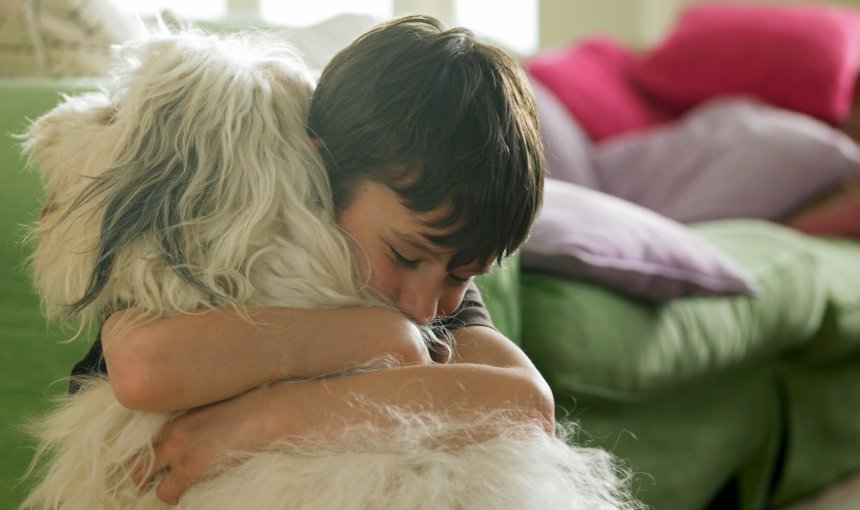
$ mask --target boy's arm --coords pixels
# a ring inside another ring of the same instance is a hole
[[[233,399],[186,413],[173,420],[161,434],[156,451],[160,468],[169,467],[157,488],[157,496],[163,501],[175,503],[187,487],[198,481],[215,466],[220,454],[228,450],[255,450],[280,439],[322,433],[336,434],[345,425],[369,422],[383,428],[389,424],[389,415],[373,406],[357,406],[355,397],[375,403],[389,404],[436,412],[455,417],[467,417],[482,409],[501,409],[515,412],[514,417],[540,423],[548,433],[554,429],[554,401],[546,383],[522,351],[494,329],[474,325],[457,331],[454,363],[448,364],[416,365],[339,377],[301,382],[281,382],[256,389]],[[152,475],[136,475],[137,482],[144,483]]]
[[[405,364],[431,362],[417,327],[399,312],[383,308],[301,309],[273,308],[249,308],[253,324],[233,311],[216,309],[189,315],[179,315],[132,327],[125,327],[122,322],[124,312],[118,312],[109,317],[102,330],[102,341],[109,378],[119,402],[128,408],[156,412],[168,412],[192,408],[226,399],[267,383],[284,379],[302,379],[340,371],[388,355],[395,355]]]

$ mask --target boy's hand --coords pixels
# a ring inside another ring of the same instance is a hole
[[[354,397],[358,395],[370,402],[425,410],[430,409],[455,416],[462,411],[469,417],[477,409],[521,410],[523,420],[539,422],[550,434],[554,429],[554,402],[545,382],[522,352],[497,332],[488,328],[476,327],[460,331],[453,363],[409,366],[370,373],[301,382],[281,382],[261,387],[229,400],[192,410],[174,419],[161,433],[156,450],[158,468],[148,472],[139,467],[132,470],[132,478],[143,488],[157,482],[156,495],[163,501],[175,504],[188,487],[219,472],[222,454],[228,451],[257,451],[280,439],[301,438],[310,434],[330,434],[334,438],[345,425],[369,422],[384,429],[391,418],[387,413],[355,405]]]
[[[226,466],[222,464],[221,455],[228,451],[254,451],[267,446],[276,439],[283,439],[287,425],[281,416],[278,422],[276,438],[266,439],[265,431],[261,429],[265,421],[260,419],[265,411],[266,387],[261,387],[229,399],[193,409],[176,417],[163,428],[157,441],[155,466],[148,471],[143,460],[131,468],[130,475],[135,483],[145,489],[157,483],[156,494],[160,500],[175,505],[187,488],[209,476],[213,476]],[[397,358],[397,365],[413,365],[433,363],[420,329],[399,312],[377,309],[381,314],[377,318],[383,321],[389,334],[382,339],[388,352]]]
[[[255,390],[225,401],[194,409],[175,418],[162,429],[155,448],[156,460],[152,469],[147,470],[144,460],[130,468],[130,477],[144,491],[157,483],[156,494],[159,500],[175,506],[188,487],[208,477],[216,475],[219,469],[227,467],[222,458],[222,454],[229,451],[255,451],[268,445],[271,441],[261,440],[259,399],[255,398]]]

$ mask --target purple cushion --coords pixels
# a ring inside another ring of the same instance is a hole
[[[603,191],[643,206],[683,223],[715,219],[740,218],[780,219],[818,195],[860,171],[860,149],[848,136],[809,116],[776,108],[750,99],[734,98],[707,103],[689,113],[679,122],[640,133],[623,136],[596,147],[593,154]]]
[[[591,151],[592,147],[591,142],[576,120],[552,92],[534,79],[530,79],[534,94],[548,173],[554,178],[592,188],[600,188],[593,166]]]
[[[692,295],[724,296],[756,293],[757,286],[749,275],[738,265],[714,246],[684,226],[638,206],[600,192],[554,179],[547,179],[543,205],[530,236],[522,250],[523,268],[541,270],[596,282],[637,296],[658,300],[663,300]]]

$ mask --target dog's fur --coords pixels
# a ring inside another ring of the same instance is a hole
[[[304,68],[288,47],[268,37],[239,35],[224,38],[190,33],[152,35],[126,44],[117,51],[120,61],[109,89],[73,97],[33,123],[25,138],[25,148],[41,174],[49,200],[33,236],[37,243],[33,260],[35,280],[49,318],[77,317],[83,328],[110,310],[131,307],[144,311],[136,320],[148,320],[214,306],[342,307],[376,303],[363,296],[347,243],[336,227],[325,171],[304,127],[312,89]],[[609,455],[601,450],[568,446],[565,435],[549,436],[537,425],[509,419],[501,412],[459,422],[425,413],[387,408],[399,426],[383,432],[359,425],[337,438],[277,443],[258,453],[233,453],[229,469],[190,488],[179,503],[181,508],[421,509],[634,508]],[[38,425],[41,479],[23,507],[71,510],[162,508],[153,491],[138,491],[125,470],[133,459],[152,457],[152,440],[171,415],[131,411],[118,404],[107,380],[95,378]],[[496,432],[489,438],[472,435],[489,427]]]

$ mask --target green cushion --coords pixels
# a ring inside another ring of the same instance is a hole
[[[24,261],[29,249],[21,243],[27,226],[37,220],[43,199],[37,175],[32,171],[24,171],[25,161],[20,155],[18,143],[10,134],[22,132],[28,124],[28,119],[34,119],[60,101],[60,91],[72,92],[92,88],[94,84],[85,82],[15,79],[2,79],[0,83],[0,96],[3,102],[0,118],[0,172],[3,184],[0,189],[0,263],[5,269],[0,275],[0,372],[0,455],[0,499],[11,508],[16,508],[26,491],[27,484],[17,485],[32,456],[32,441],[19,429],[25,420],[47,410],[49,397],[66,392],[65,380],[73,364],[89,346],[91,336],[83,335],[81,340],[69,345],[61,344],[61,340],[69,338],[72,333],[47,328],[42,318],[37,297],[33,293]]]
[[[830,484],[860,471],[860,375],[860,352],[851,357],[824,365],[812,365],[794,362],[786,362],[780,369],[784,398],[785,418],[787,422],[786,458],[774,499],[774,503],[780,506],[809,495],[826,487]]]
[[[827,289],[827,303],[822,326],[811,342],[788,357],[781,367],[779,380],[784,390],[787,430],[785,463],[775,497],[775,504],[786,504],[811,494],[842,478],[860,470],[860,356],[860,241],[843,239],[809,238],[809,243],[817,258],[819,274]]]
[[[695,230],[730,255],[749,271],[763,289],[757,297],[710,298],[706,297],[685,298],[662,303],[639,301],[593,284],[536,273],[522,274],[523,346],[556,391],[563,394],[589,395],[618,400],[637,400],[664,389],[676,388],[679,384],[760,360],[806,341],[819,328],[825,304],[825,284],[817,276],[815,260],[802,236],[788,229],[764,221],[734,220],[696,225]]]
[[[819,363],[837,360],[860,350],[860,241],[847,239],[821,238],[809,237],[808,242],[818,261],[817,266],[822,279],[827,289],[827,304],[821,328],[808,345],[794,355],[795,359]]]
[[[637,497],[654,509],[699,510],[706,508],[708,503],[731,478],[737,481],[739,505],[727,507],[739,510],[763,508],[769,492],[772,474],[779,454],[780,420],[779,399],[772,381],[772,370],[766,365],[743,368],[678,388],[643,402],[622,403],[605,400],[580,399],[575,395],[556,395],[556,402],[580,423],[583,431],[578,439],[610,450],[631,468],[635,475],[633,486]]]
[[[497,329],[515,343],[520,346],[521,326],[521,311],[519,298],[520,290],[519,253],[515,253],[489,274],[476,278],[476,283],[480,290],[486,306]]]

